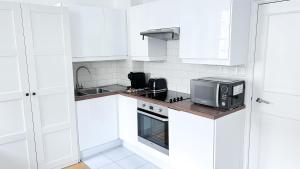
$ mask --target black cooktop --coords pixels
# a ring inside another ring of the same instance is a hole
[[[147,91],[143,94],[141,96],[148,98],[154,99],[156,100],[163,101],[169,103],[173,103],[185,100],[190,99],[190,95],[185,93],[178,92],[176,91],[169,90],[165,91],[158,91],[160,92]]]

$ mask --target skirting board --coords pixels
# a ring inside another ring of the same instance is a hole
[[[118,139],[113,141],[100,145],[84,150],[80,152],[80,158],[81,160],[85,160],[91,157],[108,150],[113,148],[118,147],[122,145],[122,140]]]

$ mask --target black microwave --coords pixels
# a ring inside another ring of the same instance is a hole
[[[235,80],[229,79],[217,78],[207,77],[209,78],[193,79],[192,79],[190,84],[191,96],[191,101],[194,103],[213,107],[228,110],[236,108],[244,105],[245,95],[245,81],[241,80]]]

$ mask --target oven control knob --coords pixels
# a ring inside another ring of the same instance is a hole
[[[222,86],[221,89],[222,93],[228,93],[229,90],[227,86]]]
[[[184,100],[183,99],[182,95],[180,98],[180,101]]]
[[[177,101],[180,101],[180,99],[181,98],[177,97]]]
[[[160,112],[164,111],[160,108],[157,110]]]
[[[149,106],[149,109],[153,110],[153,106]]]
[[[146,104],[142,104],[142,107],[146,107]]]
[[[172,103],[174,101],[171,99],[170,98],[169,103]]]
[[[173,98],[173,102],[176,102],[177,101],[176,98]]]

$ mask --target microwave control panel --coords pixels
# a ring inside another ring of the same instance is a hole
[[[220,96],[219,96],[220,98],[219,103],[219,107],[223,108],[227,108],[228,106],[228,98],[229,90],[230,90],[228,85],[222,85],[224,84],[220,85]]]

